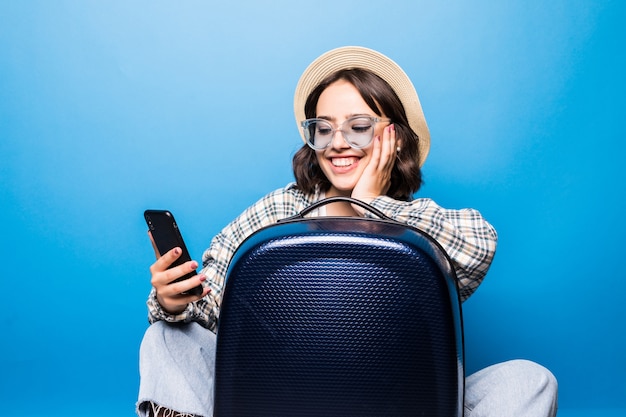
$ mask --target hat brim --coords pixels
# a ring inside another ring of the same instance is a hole
[[[411,128],[419,137],[419,167],[424,164],[430,148],[430,134],[417,93],[410,79],[398,64],[384,55],[371,49],[355,46],[335,48],[321,55],[309,65],[300,78],[295,91],[294,100],[294,112],[297,124],[302,140],[307,143],[299,123],[306,118],[304,110],[306,100],[311,93],[325,78],[339,70],[354,68],[361,68],[369,70],[380,77],[388,83],[396,93],[403,105]]]

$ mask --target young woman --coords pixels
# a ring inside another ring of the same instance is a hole
[[[417,94],[410,80],[397,64],[378,52],[358,47],[345,47],[330,51],[316,59],[304,72],[296,89],[294,109],[304,144],[293,158],[293,169],[296,181],[265,196],[226,226],[213,240],[203,256],[203,268],[200,274],[185,281],[171,282],[198,267],[195,260],[171,269],[166,269],[181,253],[177,248],[161,256],[151,267],[153,289],[148,300],[150,326],[145,334],[140,353],[141,382],[138,405],[138,415],[212,415],[213,393],[213,362],[216,326],[225,275],[230,260],[240,243],[258,229],[298,213],[314,202],[326,197],[349,196],[370,204],[392,218],[423,230],[438,240],[452,260],[458,278],[461,297],[464,301],[474,292],[486,274],[495,253],[497,237],[495,230],[477,211],[471,209],[451,210],[442,208],[428,198],[413,199],[421,184],[421,167],[429,151],[430,137]],[[516,360],[492,366],[466,378],[465,416],[552,416],[556,414],[557,383],[554,377],[547,369],[528,361]],[[365,216],[360,207],[341,202],[322,207],[314,216]],[[202,296],[180,295],[199,284],[205,286]]]

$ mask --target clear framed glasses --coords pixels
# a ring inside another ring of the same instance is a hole
[[[341,132],[344,139],[351,147],[359,149],[363,148],[369,145],[374,137],[375,125],[380,122],[390,122],[391,119],[365,116],[355,116],[344,121],[339,127],[335,128],[328,120],[316,118],[304,120],[301,124],[307,143],[310,147],[316,150],[321,150],[327,148],[331,143],[337,131]]]

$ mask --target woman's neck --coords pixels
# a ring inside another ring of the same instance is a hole
[[[344,202],[336,202],[330,204],[326,206],[326,216],[349,217],[361,217],[354,209],[350,203]]]
[[[336,202],[326,205],[326,216],[349,217],[361,217],[349,202]],[[339,196],[350,197],[351,193],[349,192],[342,192],[331,187],[325,194],[326,198]]]

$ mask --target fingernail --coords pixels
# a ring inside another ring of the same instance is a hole
[[[179,255],[181,251],[181,249],[177,247],[175,248],[174,249],[174,253],[175,255]]]
[[[200,275],[199,278],[200,282],[204,282],[206,280],[206,276],[204,275]]]

